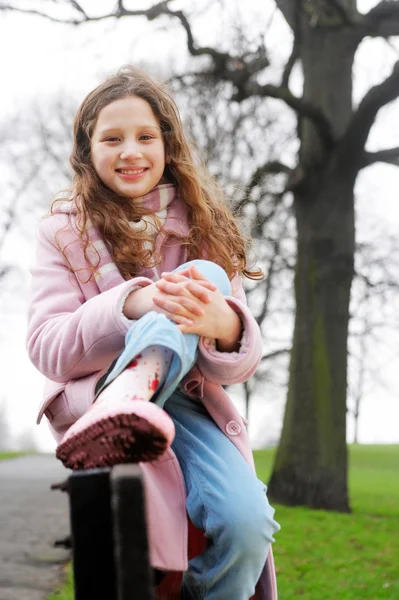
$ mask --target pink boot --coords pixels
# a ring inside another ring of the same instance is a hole
[[[56,451],[56,455],[66,467],[74,470],[110,466],[121,463],[153,461],[160,457],[171,444],[175,434],[174,422],[163,409],[149,401],[159,385],[159,377],[163,377],[169,362],[169,357],[162,356],[162,362],[160,362],[158,349],[149,349],[134,359],[122,373],[102,391],[88,411],[69,428]]]
[[[70,427],[56,451],[57,458],[61,460],[66,467],[72,469],[86,469],[98,467],[112,466],[119,463],[153,461],[160,457],[170,445],[173,440],[175,433],[174,423],[164,410],[152,403],[134,398],[129,404],[125,401],[114,401],[111,406],[96,402],[75,424]]]

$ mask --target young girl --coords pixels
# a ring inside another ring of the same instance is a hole
[[[79,469],[114,465],[123,462],[140,462],[146,488],[151,564],[162,571],[184,571],[180,596],[185,599],[247,600],[254,595],[262,600],[276,599],[272,556],[270,546],[278,527],[266,497],[264,485],[256,478],[245,423],[222,386],[248,380],[261,360],[262,344],[259,328],[247,307],[240,277],[260,278],[261,273],[247,267],[245,241],[226,206],[222,192],[195,157],[185,137],[177,109],[166,89],[133,67],[125,67],[86,96],[74,121],[74,147],[70,158],[75,180],[68,198],[54,202],[50,217],[40,222],[36,264],[33,271],[28,330],[28,352],[33,363],[47,378],[46,394],[37,421],[45,414],[58,445],[57,456],[68,468]],[[187,563],[187,513],[194,526],[202,530],[208,542],[204,552]]]

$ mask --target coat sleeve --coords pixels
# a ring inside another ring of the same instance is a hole
[[[140,277],[124,282],[98,295],[98,287],[88,300],[83,293],[80,278],[70,267],[64,255],[59,248],[58,239],[55,232],[61,227],[63,234],[62,247],[68,248],[68,257],[72,257],[79,250],[82,257],[81,240],[72,229],[65,226],[66,215],[56,215],[45,220],[40,224],[38,233],[36,263],[32,271],[27,333],[27,348],[30,359],[38,370],[48,378],[56,382],[66,382],[106,368],[123,348],[126,332],[132,323],[122,313],[123,304],[127,295],[139,287],[153,283],[149,279]]]
[[[248,306],[240,277],[236,275],[232,282],[232,296],[225,297],[226,300],[242,321],[243,329],[239,352],[221,352],[216,349],[215,340],[208,338],[201,338],[199,344],[199,353],[197,364],[205,378],[210,382],[225,385],[245,382],[255,371],[261,359],[263,347],[260,329]]]

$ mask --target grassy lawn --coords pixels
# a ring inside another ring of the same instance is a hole
[[[0,461],[2,460],[6,460],[11,459],[27,453],[24,452],[20,452],[14,451],[16,452],[10,452],[0,451]]]
[[[72,570],[71,565],[68,565],[65,570],[65,580],[66,582],[64,586],[59,590],[50,595],[47,600],[74,600],[73,585]]]
[[[351,446],[349,486],[353,513],[349,515],[280,506],[276,506],[276,518],[283,528],[277,535],[274,550],[280,600],[325,600],[399,600],[399,446]],[[255,452],[259,477],[267,481],[271,469],[273,450]]]
[[[277,535],[274,550],[280,600],[399,600],[399,445],[363,446],[350,446],[350,475],[349,479],[351,502],[354,513],[347,515],[322,511],[313,511],[303,508],[288,508],[280,505],[276,505],[276,518],[283,528]],[[255,458],[259,477],[267,482],[271,469],[274,450],[255,451]],[[68,571],[69,582],[63,590],[52,595],[48,600],[73,600],[71,569]]]

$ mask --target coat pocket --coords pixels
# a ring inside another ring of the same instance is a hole
[[[67,384],[65,383],[58,383],[48,380],[47,379],[45,383],[44,398],[42,402],[41,402],[36,422],[38,425],[41,422],[43,415],[56,398],[60,396],[65,389]]]
[[[72,413],[69,406],[66,389],[55,397],[46,409],[44,413],[50,424],[52,431],[57,435],[63,435],[76,420],[75,416]]]
[[[58,383],[47,380],[45,390],[45,396],[38,415],[37,424],[41,421],[43,414],[48,418],[52,426],[58,429],[58,424],[71,424],[81,417],[88,409],[93,402],[95,385],[105,371],[105,370],[80,378],[71,380],[66,383]]]

